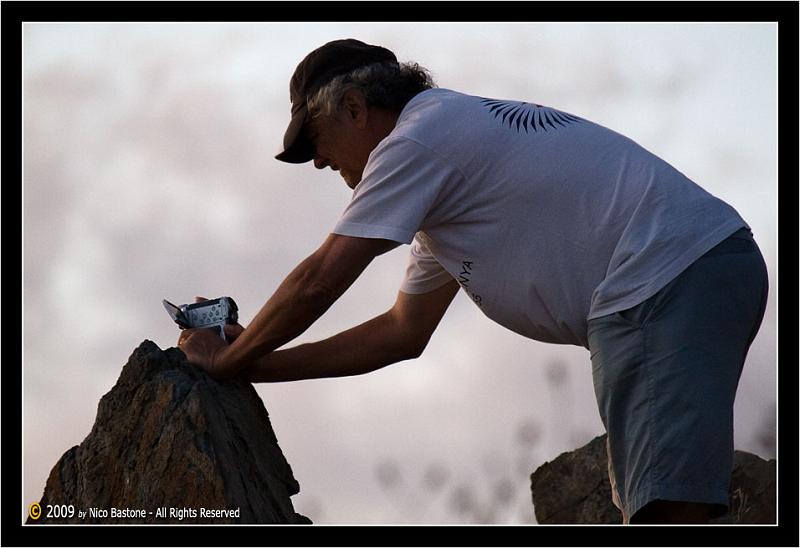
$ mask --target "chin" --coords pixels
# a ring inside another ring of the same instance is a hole
[[[355,188],[361,180],[360,176],[356,177],[349,175],[342,174],[342,178],[343,178],[347,186],[352,189],[356,189]]]

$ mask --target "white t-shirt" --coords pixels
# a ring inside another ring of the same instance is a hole
[[[416,95],[403,110],[393,131],[373,150],[352,199],[333,232],[350,236],[388,239],[413,244],[402,291],[414,294],[429,292],[454,278],[487,316],[511,330],[535,340],[588,347],[586,321],[635,306],[657,292],[703,254],[741,227],[748,226],[731,206],[709,194],[671,166],[622,135],[576,116],[535,104],[482,98],[443,89],[431,89]]]

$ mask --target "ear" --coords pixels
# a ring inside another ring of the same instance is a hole
[[[360,90],[350,89],[345,92],[343,100],[344,108],[344,112],[348,120],[352,121],[359,129],[365,129],[367,125],[368,115],[368,108],[364,94]]]

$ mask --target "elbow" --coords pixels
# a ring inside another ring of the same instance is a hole
[[[392,310],[391,310],[384,315],[385,322],[380,330],[384,333],[380,338],[388,345],[395,357],[396,361],[402,361],[416,359],[422,355],[427,346],[432,334],[432,330],[420,329],[418,325],[405,321]]]
[[[394,361],[406,361],[413,360],[419,358],[422,354],[422,350],[405,350],[399,353],[398,358]]]
[[[427,340],[422,340],[414,339],[416,340],[405,341],[398,349],[399,361],[411,360],[419,358],[423,353],[427,345]]]
[[[333,288],[323,283],[318,282],[302,283],[299,293],[303,302],[312,307],[320,307],[326,309],[336,301],[339,295]]]
[[[293,292],[299,302],[302,306],[314,309],[326,310],[329,307],[336,301],[343,291],[337,290],[336,284],[328,283],[325,278],[321,276],[318,270],[313,268],[304,268],[295,274],[293,281],[294,285]]]
[[[423,342],[416,344],[413,348],[409,359],[414,359],[418,358],[422,355],[424,351],[427,346],[427,340],[423,341]]]

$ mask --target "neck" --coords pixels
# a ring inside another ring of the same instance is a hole
[[[379,141],[386,137],[395,128],[400,113],[380,108],[372,108],[370,114],[374,132]]]

